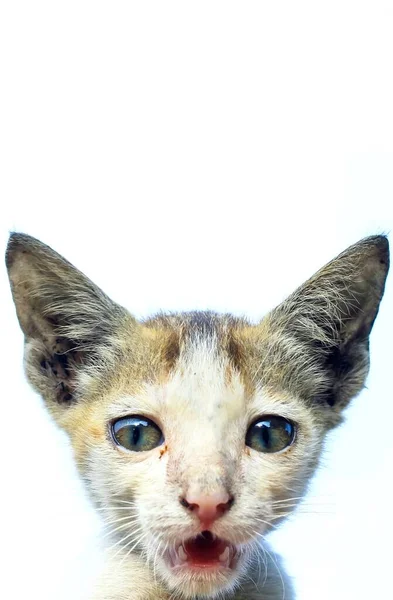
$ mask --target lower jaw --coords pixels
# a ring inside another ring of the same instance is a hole
[[[184,553],[182,559],[178,554],[170,551],[161,557],[165,566],[163,573],[165,579],[170,589],[180,591],[185,599],[193,599],[197,596],[214,597],[218,594],[233,590],[234,586],[244,570],[245,564],[245,553],[235,546],[230,546],[230,556],[214,557],[210,555],[205,558],[202,554],[193,556],[187,551],[188,559],[183,561]]]
[[[233,566],[226,566],[219,563],[198,564],[192,563],[187,563],[183,565],[173,566],[169,567],[173,573],[186,573],[199,574],[203,575],[205,573],[214,574],[225,573],[229,573],[233,571]]]
[[[208,573],[211,575],[229,574],[236,570],[240,558],[236,552],[235,555],[230,559],[225,562],[222,562],[218,560],[204,560],[202,557],[191,559],[179,564],[174,563],[170,560],[165,561],[168,569],[174,574],[185,574],[189,573],[194,575],[199,574],[202,576]]]
[[[195,600],[196,597],[216,597],[216,596],[232,590],[235,583],[239,576],[238,569],[219,565],[192,565],[188,564],[174,567],[166,564],[167,574],[165,579],[170,590],[180,592],[183,598],[189,600]]]
[[[204,585],[208,585],[210,591],[213,589],[221,589],[226,587],[238,577],[242,569],[238,557],[234,557],[230,564],[223,564],[218,561],[206,562],[196,562],[188,561],[180,565],[176,565],[166,562],[166,569],[169,573],[171,577],[175,578],[180,582],[192,581],[195,586],[202,585],[203,589],[198,590],[199,594],[206,590]]]

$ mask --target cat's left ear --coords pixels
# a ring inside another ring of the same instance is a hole
[[[389,267],[389,246],[386,236],[374,236],[362,240],[349,248],[329,263],[298,289],[284,302],[270,313],[263,323],[268,332],[269,347],[267,361],[276,366],[269,372],[278,372],[292,387],[298,385],[299,393],[341,410],[363,387],[369,366],[369,336],[379,309]]]
[[[25,336],[25,365],[28,378],[37,391],[42,395],[51,410],[61,406],[65,408],[75,402],[80,394],[82,381],[93,380],[100,384],[100,380],[116,362],[123,334],[132,335],[137,326],[134,318],[124,309],[112,301],[87,277],[51,248],[31,236],[16,233],[11,235],[7,249],[6,260],[13,296],[20,325]]]

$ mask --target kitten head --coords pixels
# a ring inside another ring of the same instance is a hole
[[[12,234],[7,253],[7,264],[18,317],[25,336],[25,363],[28,379],[43,398],[55,421],[67,432],[73,447],[76,463],[96,506],[103,510],[117,551],[143,554],[169,589],[191,598],[196,595],[212,598],[237,586],[265,534],[295,507],[317,465],[326,432],[342,421],[342,411],[364,385],[369,363],[368,340],[383,292],[388,268],[388,241],[381,235],[360,241],[332,261],[256,325],[232,316],[206,312],[160,315],[141,323],[107,297],[94,284],[50,248],[26,235]]]

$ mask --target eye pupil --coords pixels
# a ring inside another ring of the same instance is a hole
[[[163,443],[163,436],[161,431],[155,423],[146,417],[137,416],[133,417],[125,417],[113,422],[111,428],[112,432],[112,436],[117,445],[134,452],[149,451]]]
[[[269,427],[265,424],[263,425],[261,429],[261,435],[264,445],[268,448],[270,444],[270,434]]]
[[[266,453],[271,453],[280,452],[291,445],[295,436],[295,426],[288,420],[282,417],[273,415],[261,418],[250,426],[246,436],[246,444],[255,450]]]
[[[131,428],[132,436],[132,441],[133,445],[137,445],[140,438],[140,430],[138,426],[135,426]]]

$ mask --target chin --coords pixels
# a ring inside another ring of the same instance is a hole
[[[194,598],[198,596],[212,599],[219,596],[224,592],[233,591],[237,586],[239,579],[246,569],[248,552],[246,548],[235,545],[210,533],[207,532],[174,545],[160,557],[158,568],[167,585],[171,590],[181,592],[183,598]]]

